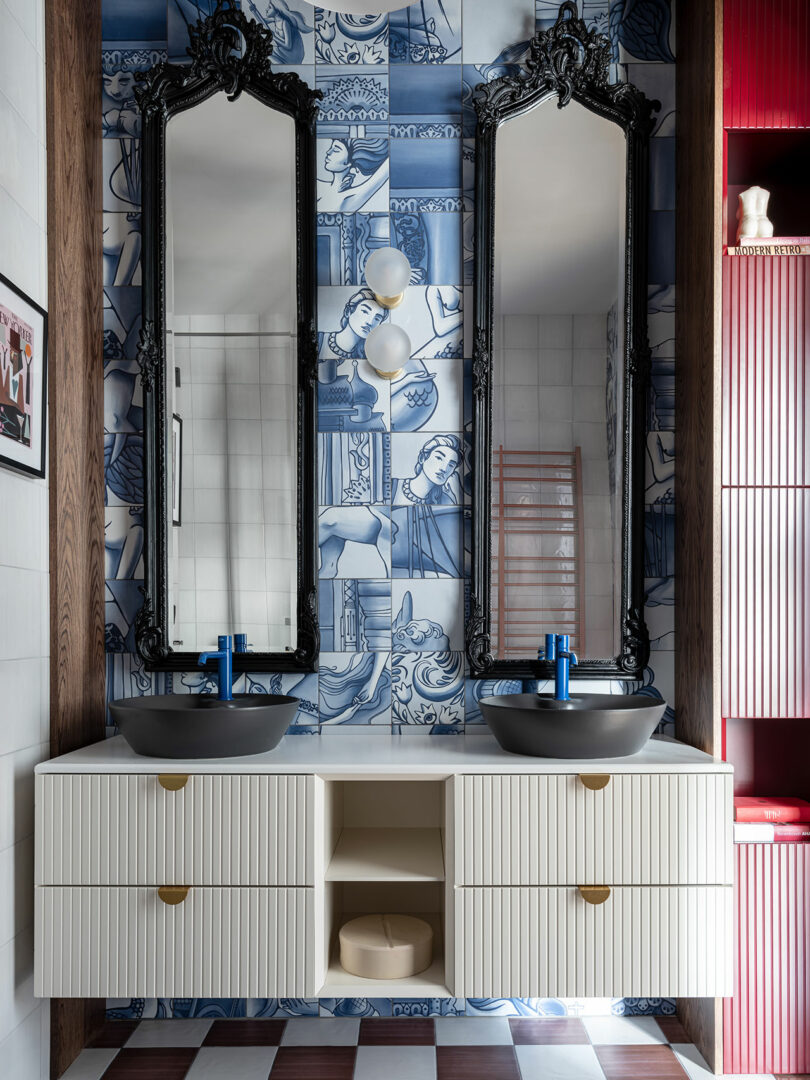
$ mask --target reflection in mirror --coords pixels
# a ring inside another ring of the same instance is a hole
[[[166,128],[166,382],[167,510],[170,643],[176,651],[197,652],[216,645],[218,634],[246,633],[252,651],[281,652],[296,646],[297,574],[296,497],[297,449],[295,124],[292,118],[243,94],[233,103],[219,92],[194,108],[171,117]]]
[[[492,653],[496,659],[534,658],[546,632],[568,633],[579,659],[615,657],[621,647],[623,384],[625,305],[625,138],[621,128],[574,101],[560,110],[555,98],[499,126],[496,144],[492,449]]]

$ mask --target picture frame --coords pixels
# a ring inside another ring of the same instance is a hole
[[[31,476],[44,478],[46,474],[47,421],[47,312],[8,279],[0,273],[0,465]]]
[[[172,525],[176,527],[182,527],[182,466],[183,420],[178,414],[172,413],[172,453],[171,457],[172,463]]]

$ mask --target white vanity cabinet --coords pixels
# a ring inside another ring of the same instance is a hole
[[[454,737],[404,736],[360,729],[288,738],[272,753],[249,758],[184,762],[139,758],[117,737],[37,766],[36,881],[36,992],[44,997],[452,996],[718,996],[731,992],[732,768],[673,740],[655,739],[636,757],[594,762],[522,758],[502,753],[487,731]],[[340,968],[335,947],[338,926],[356,914],[385,910],[421,915],[435,926],[435,956],[428,970],[396,984],[358,978]]]

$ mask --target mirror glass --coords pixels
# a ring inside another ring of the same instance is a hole
[[[492,655],[497,659],[535,658],[547,632],[568,633],[579,659],[610,659],[620,652],[621,628],[623,385],[625,318],[625,249],[626,149],[623,129],[573,101],[561,109],[554,98],[499,126],[496,142],[492,444]]]
[[[250,651],[281,652],[296,647],[297,575],[296,494],[297,416],[295,129],[293,118],[265,106],[245,93],[231,103],[219,92],[193,108],[169,118],[166,129],[166,467],[170,643],[176,652],[216,647],[218,634],[247,633]]]

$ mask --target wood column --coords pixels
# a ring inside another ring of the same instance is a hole
[[[718,757],[721,753],[720,692],[721,688],[720,523],[721,448],[722,192],[722,0],[677,0],[676,257],[676,548],[675,663],[676,737]],[[722,999],[678,999],[678,1014],[696,1045],[716,1074],[722,1071]]]
[[[105,724],[103,425],[103,333],[101,224],[102,191],[101,96],[101,0],[45,0],[49,353],[50,638],[51,753],[56,756],[104,737]],[[61,1076],[103,1020],[104,1002],[56,998],[51,1005],[51,1077]]]

